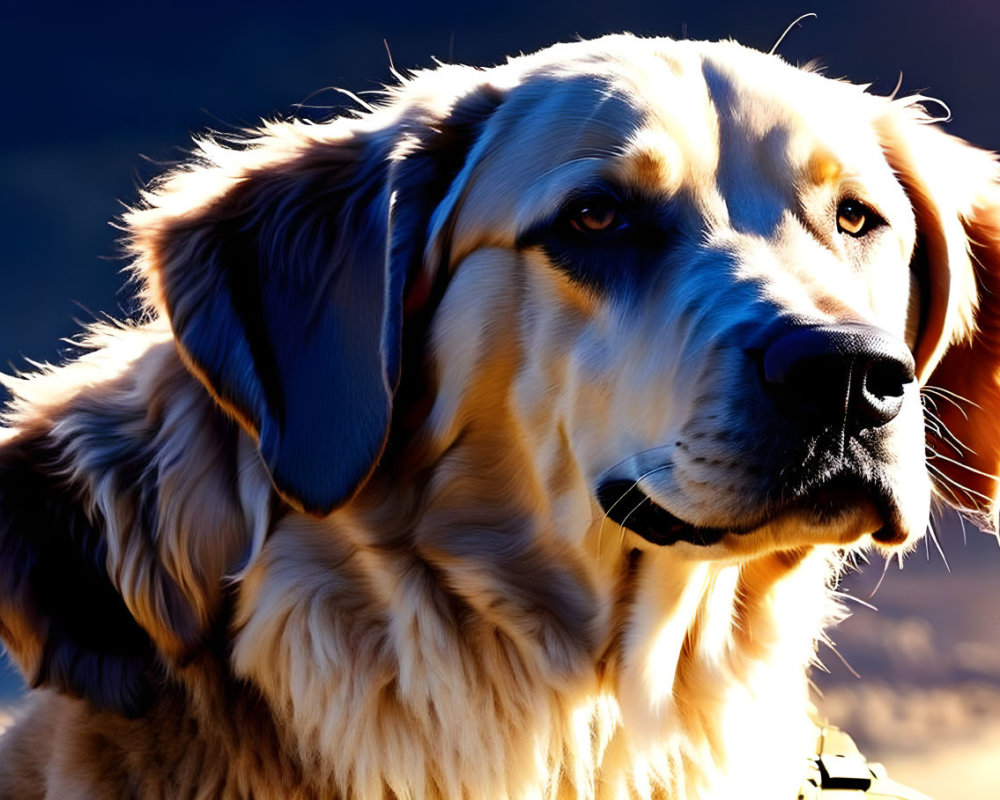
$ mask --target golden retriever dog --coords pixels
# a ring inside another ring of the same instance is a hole
[[[737,45],[620,36],[553,47],[488,70],[446,65],[403,79],[378,106],[325,123],[269,122],[241,139],[202,139],[192,160],[156,181],[123,221],[147,313],[141,322],[93,328],[77,360],[5,381],[12,395],[0,444],[0,634],[36,693],[2,743],[0,796],[20,798],[794,798],[815,742],[806,675],[824,626],[840,615],[831,589],[848,554],[866,547],[903,551],[924,534],[932,497],[992,522],[1000,443],[1000,200],[995,159],[936,128],[917,99],[888,99]]]

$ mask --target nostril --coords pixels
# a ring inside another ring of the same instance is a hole
[[[861,374],[858,388],[859,395],[855,403],[860,421],[878,425],[887,423],[897,416],[901,410],[906,387],[914,378],[911,361],[884,358],[866,362]]]
[[[906,345],[878,328],[857,322],[830,325],[796,326],[775,340],[762,352],[760,362],[762,382],[783,414],[809,425],[833,425],[862,428],[886,424],[900,412],[906,387],[914,378],[914,362]]]
[[[867,363],[864,373],[863,386],[865,392],[877,398],[902,398],[906,385],[910,383],[914,377],[907,364],[893,359],[879,359]]]

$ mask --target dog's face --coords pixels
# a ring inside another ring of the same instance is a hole
[[[917,219],[884,137],[888,101],[737,46],[641,43],[623,60],[567,61],[557,79],[543,72],[512,91],[482,132],[479,153],[464,170],[461,196],[448,211],[450,285],[437,312],[434,346],[443,385],[438,405],[441,429],[455,417],[454,396],[465,394],[484,425],[510,411],[531,441],[550,495],[566,494],[558,508],[578,510],[561,524],[584,531],[588,511],[573,491],[585,488],[603,507],[608,536],[631,529],[648,542],[700,558],[738,556],[821,543],[847,545],[872,534],[878,543],[910,543],[925,531],[932,488],[924,459],[924,422],[914,358],[920,346],[924,379],[941,330],[928,330],[928,266],[917,257]]]

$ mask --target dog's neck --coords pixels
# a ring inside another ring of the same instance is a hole
[[[833,614],[826,587],[833,567],[820,551],[776,552],[738,563],[694,561],[669,548],[634,548],[636,538],[607,523],[572,475],[555,476],[524,461],[518,443],[476,426],[465,430],[409,483],[380,472],[354,502],[324,521],[293,517],[278,525],[247,580],[261,588],[246,593],[244,627],[235,652],[239,673],[263,683],[271,702],[302,709],[295,728],[312,732],[298,744],[311,752],[331,740],[322,725],[360,703],[379,702],[384,726],[425,730],[426,741],[462,741],[468,750],[446,754],[429,745],[421,756],[437,784],[461,787],[474,797],[503,786],[512,797],[530,789],[551,792],[554,778],[575,792],[633,790],[659,797],[731,797],[752,785],[760,798],[792,796],[796,787],[770,783],[798,776],[812,745],[805,668],[813,658],[817,621]],[[321,538],[329,542],[313,576],[282,606],[313,630],[313,639],[339,643],[345,654],[358,638],[373,642],[360,661],[312,663],[310,685],[275,680],[273,667],[256,669],[255,648],[291,661],[312,656],[291,624],[266,645],[257,637],[275,611],[259,601],[268,583],[292,584],[278,572],[281,555]],[[339,744],[324,755],[332,780],[377,747],[384,730],[348,753]],[[357,785],[338,785],[357,794],[386,778],[374,773]],[[414,793],[432,792],[419,775],[405,778]],[[535,499],[512,509],[511,498]],[[487,775],[487,764],[506,766]],[[757,735],[766,719],[768,738]],[[779,625],[774,607],[785,609]],[[563,493],[550,491],[561,480]]]

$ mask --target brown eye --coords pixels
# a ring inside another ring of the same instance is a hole
[[[582,232],[598,232],[617,229],[621,225],[617,207],[612,201],[602,199],[583,203],[575,210],[569,220],[571,226],[575,229]]]
[[[840,202],[837,209],[837,228],[839,232],[845,233],[855,238],[859,238],[885,222],[872,208],[856,200],[848,199]]]

